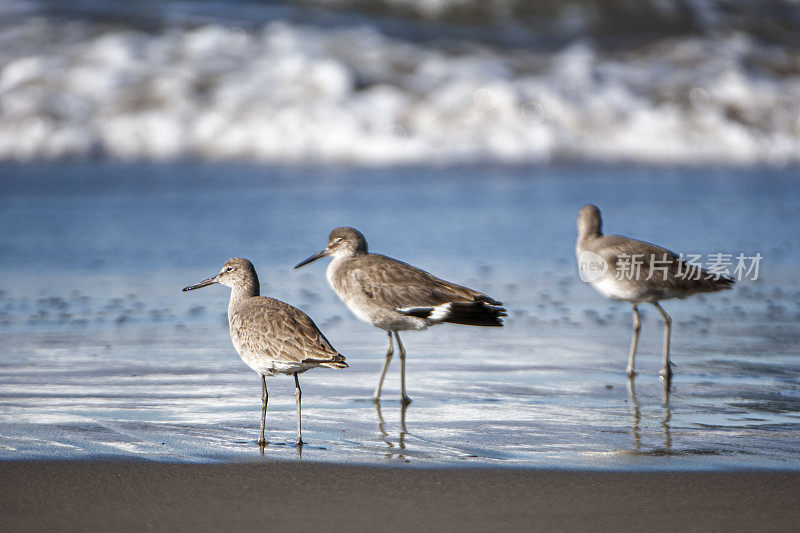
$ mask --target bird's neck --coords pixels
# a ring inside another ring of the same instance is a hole
[[[361,255],[366,255],[362,252],[356,252],[350,251],[347,253],[342,253],[334,255],[326,270],[326,277],[328,282],[331,287],[334,287],[334,281],[335,274],[342,266],[345,262]]]
[[[582,249],[589,245],[593,241],[603,235],[599,226],[595,224],[583,224],[579,226],[578,233],[578,237],[576,243],[576,248]]]
[[[584,234],[579,234],[576,243],[576,248],[580,250],[585,248],[595,239],[600,235],[589,233]]]
[[[250,282],[237,285],[231,289],[231,292],[228,309],[229,318],[241,304],[251,298],[259,296],[260,290],[257,279]]]

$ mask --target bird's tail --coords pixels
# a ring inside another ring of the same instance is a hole
[[[501,317],[507,316],[506,309],[498,306],[503,303],[492,299],[490,303],[483,300],[468,302],[450,302],[430,307],[413,307],[397,309],[404,315],[431,320],[436,323],[442,322],[477,326],[500,327],[504,324]]]
[[[724,276],[715,276],[701,269],[700,275],[695,278],[689,278],[685,283],[689,284],[692,292],[714,292],[731,289],[735,285],[735,280]]]
[[[719,278],[707,280],[709,284],[708,292],[715,292],[715,291],[731,289],[735,283],[735,280],[724,276],[720,276]]]
[[[345,356],[341,354],[337,354],[330,359],[315,359],[309,358],[302,361],[304,363],[309,363],[316,364],[320,366],[339,369],[343,369],[349,366],[345,361]]]

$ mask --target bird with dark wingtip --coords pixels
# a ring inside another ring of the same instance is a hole
[[[730,289],[735,281],[725,276],[712,274],[696,265],[687,263],[672,251],[650,243],[618,235],[603,235],[600,209],[589,203],[580,209],[577,221],[578,233],[576,244],[576,253],[581,278],[588,282],[606,298],[632,303],[634,328],[626,372],[632,379],[636,374],[634,364],[641,325],[638,307],[639,303],[652,303],[664,318],[663,365],[660,374],[668,384],[672,375],[670,352],[671,318],[660,305],[659,301],[674,298],[684,298],[694,294]]]
[[[340,298],[359,319],[388,332],[389,342],[381,375],[373,396],[374,401],[379,401],[385,376],[394,352],[392,334],[397,341],[401,367],[401,400],[405,405],[411,401],[406,393],[405,370],[405,351],[399,336],[399,331],[425,329],[430,326],[443,323],[498,327],[503,325],[502,319],[506,314],[501,302],[475,290],[443,280],[425,271],[398,260],[383,255],[368,252],[366,238],[357,230],[350,227],[340,227],[331,231],[327,247],[296,265],[298,268],[326,256],[334,257],[327,269],[328,282]]]
[[[261,376],[262,388],[262,412],[258,443],[263,446],[267,443],[264,434],[268,397],[266,377],[278,374],[294,375],[297,422],[297,446],[303,445],[301,430],[301,393],[298,374],[320,366],[340,369],[348,367],[344,356],[336,351],[308,315],[293,306],[275,299],[261,296],[257,274],[251,262],[243,258],[230,258],[224,265],[219,273],[194,285],[183,288],[183,292],[215,284],[221,284],[232,288],[228,308],[228,319],[232,343],[243,361]]]

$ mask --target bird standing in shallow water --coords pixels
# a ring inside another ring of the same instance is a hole
[[[368,252],[366,238],[357,230],[350,227],[340,227],[331,231],[328,244],[322,251],[297,264],[295,269],[330,254],[333,258],[327,269],[327,279],[334,291],[358,318],[388,332],[389,344],[380,379],[373,396],[375,402],[380,399],[383,382],[394,351],[392,335],[397,339],[401,367],[401,401],[405,404],[410,403],[405,384],[405,351],[399,336],[399,330],[420,330],[442,322],[481,326],[502,326],[502,318],[506,313],[501,302],[475,290],[440,279],[425,271],[387,256]]]
[[[297,417],[297,446],[303,445],[301,430],[301,390],[299,384],[298,374],[319,366],[334,368],[346,368],[345,356],[339,354],[306,314],[293,306],[272,298],[259,296],[260,290],[257,274],[251,262],[243,258],[230,258],[217,275],[182,289],[187,291],[218,283],[232,288],[228,308],[228,318],[232,343],[244,362],[261,376],[262,390],[262,409],[259,442],[262,446],[267,443],[264,434],[268,396],[265,376],[288,374],[294,376]]]
[[[663,353],[663,365],[660,374],[668,384],[672,375],[670,356],[671,318],[659,304],[660,300],[686,297],[697,293],[714,292],[731,288],[735,281],[724,276],[717,276],[684,261],[675,253],[653,244],[617,235],[604,235],[602,231],[602,220],[599,208],[589,204],[580,209],[577,222],[578,232],[576,251],[581,278],[591,283],[598,292],[611,299],[630,302],[633,307],[634,330],[626,372],[629,377],[635,376],[634,364],[641,324],[638,308],[639,303],[652,303],[659,311],[665,322]]]

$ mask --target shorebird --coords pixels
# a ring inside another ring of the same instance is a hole
[[[278,374],[294,375],[297,424],[297,446],[303,445],[301,430],[301,393],[298,374],[319,366],[342,369],[348,366],[343,355],[337,352],[308,315],[293,306],[273,298],[260,296],[260,287],[256,272],[250,260],[238,257],[227,260],[218,274],[181,290],[188,291],[218,283],[232,288],[228,308],[228,317],[231,340],[241,359],[261,377],[262,391],[262,411],[258,444],[264,446],[267,442],[264,435],[268,397],[266,377]]]
[[[665,325],[663,345],[663,367],[659,373],[668,383],[672,375],[670,353],[671,318],[660,305],[659,301],[674,298],[684,298],[697,293],[714,292],[731,288],[735,281],[725,276],[712,274],[696,265],[686,262],[673,252],[653,244],[618,235],[603,235],[600,209],[590,204],[580,208],[577,222],[578,230],[576,253],[581,278],[590,283],[602,295],[615,300],[630,302],[633,307],[633,335],[626,372],[629,377],[635,376],[634,364],[641,324],[638,308],[639,303],[652,303],[663,317]]]
[[[330,232],[328,244],[322,251],[297,264],[295,269],[329,255],[334,257],[327,269],[328,282],[340,298],[359,319],[388,332],[389,342],[381,375],[373,396],[374,401],[379,401],[385,376],[394,352],[392,334],[397,341],[401,367],[401,402],[407,405],[412,400],[406,395],[405,374],[405,351],[398,331],[425,329],[430,326],[444,322],[480,326],[502,326],[502,317],[507,315],[501,302],[475,290],[440,279],[425,271],[398,260],[380,254],[368,253],[367,243],[363,234],[351,227],[339,227]]]

